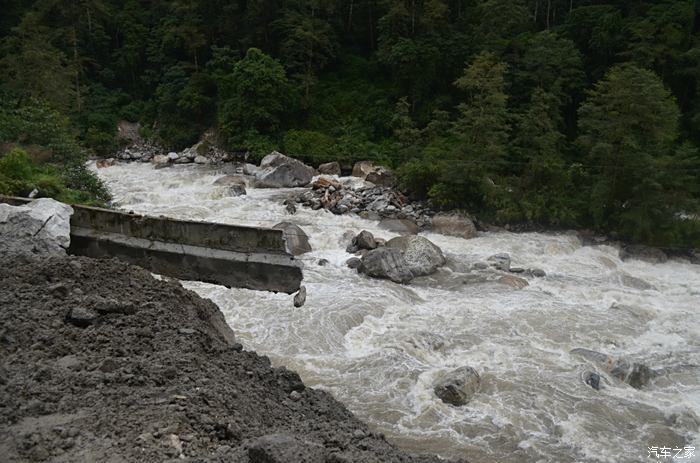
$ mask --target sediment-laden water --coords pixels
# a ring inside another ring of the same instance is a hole
[[[355,413],[400,446],[416,452],[437,453],[445,457],[465,457],[471,462],[649,462],[649,447],[700,447],[700,267],[676,260],[661,264],[619,260],[617,250],[608,246],[584,247],[574,235],[487,233],[470,241],[431,233],[424,235],[443,249],[450,263],[435,275],[414,280],[409,286],[370,279],[343,265],[349,257],[339,240],[345,231],[367,230],[386,239],[394,236],[369,220],[300,208],[296,215],[288,215],[281,203],[290,190],[249,189],[246,196],[226,197],[226,189],[212,184],[223,173],[206,166],[178,166],[158,171],[148,164],[132,163],[98,170],[122,210],[180,218],[270,227],[283,220],[295,222],[308,233],[314,252],[301,256],[308,293],[306,305],[294,309],[290,296],[190,282],[187,286],[217,303],[245,347],[269,356],[276,363],[298,371],[307,385],[328,390]],[[643,362],[661,374],[640,391],[604,375],[600,392],[584,384],[581,376],[593,366],[568,353],[578,346]],[[528,280],[531,285],[521,290],[479,280],[468,266],[498,252],[510,253],[514,266],[543,268],[548,277]],[[444,404],[432,393],[433,380],[442,372],[466,365],[476,368],[482,377],[482,389],[467,406],[459,408]],[[316,264],[322,257],[330,262],[325,267]],[[674,461],[700,461],[698,457]],[[638,279],[652,286],[649,290]]]

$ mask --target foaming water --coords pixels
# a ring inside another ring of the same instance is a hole
[[[636,261],[621,262],[614,247],[582,247],[577,237],[567,235],[488,233],[469,241],[430,233],[424,235],[443,249],[450,263],[436,274],[405,285],[367,278],[344,266],[348,257],[339,241],[344,232],[367,230],[387,239],[394,236],[371,221],[301,208],[291,217],[280,203],[291,190],[249,189],[246,196],[229,198],[224,188],[212,184],[223,173],[207,166],[180,166],[155,171],[150,165],[133,163],[98,170],[120,208],[153,215],[269,227],[283,220],[295,222],[308,233],[314,252],[302,256],[308,298],[303,308],[294,309],[290,296],[188,282],[186,286],[215,301],[245,347],[269,356],[275,363],[297,370],[308,385],[328,390],[356,414],[394,442],[412,451],[467,458],[471,462],[635,462],[649,459],[648,447],[698,447],[700,430],[700,267],[677,261],[654,265]],[[592,366],[568,353],[577,346],[642,361],[661,373],[647,388],[637,390],[603,376],[601,391],[593,391],[581,378]],[[515,266],[543,268],[548,277],[529,280],[530,286],[519,291],[489,282],[468,271],[469,264],[499,252],[509,252]],[[431,392],[435,378],[442,372],[466,365],[474,366],[482,375],[482,389],[467,406],[458,408],[444,404]],[[323,267],[316,264],[322,257],[330,262]]]

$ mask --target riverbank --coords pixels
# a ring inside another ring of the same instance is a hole
[[[67,462],[84,461],[137,462],[188,461],[207,462],[438,462],[437,457],[415,457],[402,452],[374,433],[327,393],[305,387],[297,374],[283,368],[272,368],[268,358],[242,349],[216,306],[173,281],[157,280],[148,271],[116,261],[56,256],[41,260],[26,257],[0,261],[0,305],[2,312],[0,387],[0,450],[6,462],[43,461]]]

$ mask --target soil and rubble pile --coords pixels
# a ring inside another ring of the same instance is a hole
[[[305,387],[297,374],[282,368],[272,368],[268,358],[242,350],[217,307],[174,281],[158,280],[145,270],[117,261],[61,256],[23,256],[11,258],[0,256],[0,454],[4,462],[45,461],[62,462],[101,461],[110,463],[179,461],[207,462],[438,462],[438,458],[405,455],[369,429],[329,394]]]

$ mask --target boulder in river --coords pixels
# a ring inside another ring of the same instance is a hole
[[[347,246],[346,251],[350,253],[354,253],[360,250],[370,250],[374,249],[378,247],[377,243],[372,233],[368,231],[364,230],[352,239],[351,243]]]
[[[274,152],[264,157],[260,165],[261,169],[255,173],[256,179],[256,186],[262,188],[282,188],[299,187],[307,185],[311,182],[314,174],[314,170],[300,161],[277,152]]]
[[[321,164],[318,168],[319,173],[325,175],[336,175],[341,176],[341,165],[337,162],[330,162],[328,163]]]
[[[345,262],[346,266],[352,269],[360,269],[362,266],[362,260],[356,257],[354,257],[349,259]]]
[[[468,403],[474,395],[479,389],[481,381],[480,377],[473,367],[465,366],[449,372],[446,376],[435,384],[434,389],[436,396],[446,403],[456,406],[462,406]]]
[[[164,166],[168,164],[170,162],[170,158],[168,156],[159,154],[154,156],[151,161],[156,167],[160,166]]]
[[[530,284],[525,279],[511,275],[505,275],[500,277],[497,281],[498,283],[510,286],[516,289],[523,289]]]
[[[295,307],[299,308],[303,306],[306,300],[307,293],[306,288],[306,287],[302,285],[299,290],[295,295],[293,299],[294,308]]]
[[[226,175],[221,177],[214,181],[214,185],[220,186],[241,185],[245,187],[250,186],[250,180],[244,176],[240,175]]]
[[[466,215],[459,213],[438,213],[432,219],[432,229],[436,232],[445,235],[459,237],[466,239],[474,238],[477,234],[476,228],[473,222]]]
[[[371,277],[387,279],[399,283],[408,283],[413,279],[413,275],[410,270],[409,265],[399,249],[386,247],[382,247],[369,251],[362,257],[360,270],[364,273]]]
[[[308,236],[299,226],[290,222],[282,222],[275,225],[272,229],[278,229],[283,230],[287,251],[293,255],[299,255],[313,251],[309,243]]]
[[[234,197],[245,195],[247,194],[245,187],[245,186],[238,184],[234,184],[230,186],[229,186],[227,191],[229,196]]]
[[[639,389],[648,384],[654,373],[647,365],[636,362],[631,362],[622,358],[615,358],[600,352],[582,348],[577,348],[570,351],[570,354],[586,359],[595,363],[613,377],[628,384],[633,387]]]
[[[387,248],[398,249],[408,264],[409,269],[414,277],[433,274],[437,269],[445,264],[446,260],[441,249],[429,240],[421,236],[413,235],[393,238],[386,243]]]
[[[501,253],[490,256],[487,260],[492,263],[490,265],[498,270],[505,271],[506,272],[510,270],[511,259],[509,254],[505,253]]]
[[[620,249],[619,255],[622,260],[636,259],[652,263],[665,263],[668,259],[667,254],[661,249],[653,247],[641,245],[630,245]]]
[[[69,206],[52,199],[42,198],[21,206],[12,206],[8,204],[0,203],[0,255],[9,256],[24,254],[44,255],[65,254],[70,242],[70,217],[73,213],[73,209]]]

